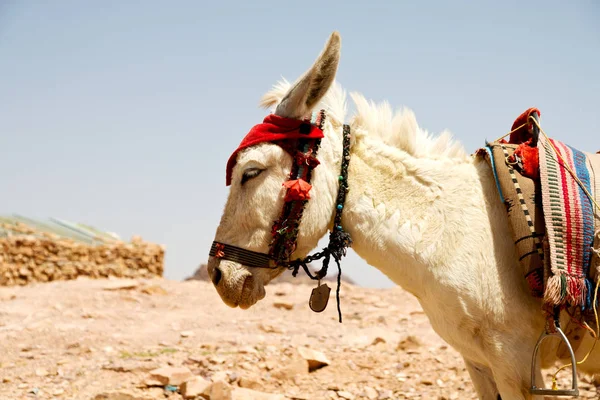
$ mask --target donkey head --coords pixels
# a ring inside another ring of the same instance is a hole
[[[228,164],[228,183],[231,187],[223,214],[214,241],[267,255],[272,237],[272,227],[283,211],[286,189],[283,185],[289,178],[293,163],[292,156],[279,145],[263,141],[235,152]],[[326,119],[323,128],[323,136],[318,155],[319,165],[312,173],[310,199],[306,205],[298,230],[298,238],[293,258],[301,257],[307,254],[327,231],[333,216],[337,186],[337,175],[336,170],[339,166],[341,135],[341,126]],[[330,37],[324,49],[311,68],[304,74],[284,94],[274,90],[264,96],[262,105],[274,108],[274,115],[291,120],[299,120],[309,117],[334,82],[340,55],[340,35],[335,31]],[[222,300],[231,307],[239,306],[244,309],[250,307],[265,296],[264,286],[282,272],[282,268],[258,268],[211,255],[208,262],[208,272]],[[282,137],[285,143],[285,132]]]

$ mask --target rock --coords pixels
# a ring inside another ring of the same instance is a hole
[[[232,400],[284,400],[285,396],[278,394],[274,394],[262,392],[245,388],[234,388],[232,395]]]
[[[160,380],[155,378],[149,377],[147,377],[144,381],[144,383],[143,384],[148,387],[160,387],[164,386],[163,382]]]
[[[276,302],[272,304],[275,308],[288,310],[292,310],[294,306],[293,304],[285,302]]]
[[[229,377],[230,373],[229,371],[217,371],[212,375],[211,380],[214,382],[220,381],[224,381],[229,383],[231,382],[230,375]]]
[[[393,399],[393,393],[391,390],[387,390],[387,389],[379,392],[378,400],[384,400]]]
[[[241,377],[238,382],[238,385],[243,388],[245,388],[257,390],[263,390],[263,385],[257,380],[251,378],[245,377]]]
[[[326,356],[322,352],[305,347],[298,347],[298,352],[302,358],[308,362],[309,368],[309,372],[311,372],[322,367],[326,366],[330,364],[330,362]]]
[[[289,380],[293,379],[297,375],[304,375],[309,373],[309,365],[307,360],[303,359],[298,359],[290,362],[285,366],[276,370],[271,373],[274,378],[282,380]]]
[[[355,399],[355,397],[352,393],[345,391],[338,391],[337,393],[339,397],[344,398],[342,399],[353,400]]]
[[[111,291],[122,290],[128,290],[133,289],[139,286],[139,282],[135,280],[127,279],[120,279],[118,280],[110,281],[105,286],[104,284],[103,290]]]
[[[153,285],[151,286],[145,286],[140,289],[140,292],[150,295],[167,295],[168,293],[165,289],[158,285]]]
[[[103,365],[101,368],[105,370],[109,370],[122,373],[127,373],[148,372],[159,367],[155,362],[145,362],[133,360],[127,360],[125,361],[118,361],[112,362],[108,364]]]
[[[187,380],[181,384],[180,391],[184,399],[194,399],[205,393],[205,391],[207,395],[209,393],[208,389],[211,387],[211,382],[199,376],[196,376]]]
[[[259,326],[260,329],[267,333],[280,333],[278,334],[284,333],[283,330],[277,327],[267,324],[261,323]]]
[[[124,391],[115,391],[107,392],[96,395],[93,399],[96,400],[149,400],[150,398],[146,396],[140,396],[128,391],[122,390]]]
[[[232,390],[231,386],[227,383],[223,381],[217,381],[212,384],[209,389],[209,400],[232,400]]]
[[[173,385],[177,386],[189,379],[190,379],[193,375],[189,369],[185,367],[163,367],[150,371],[149,376],[147,382],[151,382],[158,381],[163,386],[169,385]],[[147,385],[150,386],[156,386],[154,385]]]
[[[49,375],[49,373],[46,369],[42,368],[39,368],[35,370],[35,375],[39,377],[44,377]]]
[[[365,397],[370,400],[374,400],[378,398],[379,395],[377,391],[373,388],[369,386],[365,386],[363,390],[363,394],[360,396]]]
[[[413,350],[421,346],[420,342],[416,337],[412,335],[408,335],[397,344],[396,350],[400,350],[404,351],[409,350]]]
[[[194,336],[194,332],[192,331],[183,331],[179,333],[182,338],[186,338]]]
[[[208,358],[208,361],[214,364],[223,364],[226,360],[226,358],[222,356],[218,355],[215,355]]]
[[[250,346],[245,346],[238,349],[238,353],[243,354],[250,354],[257,355],[259,354],[257,350],[254,347]]]
[[[386,340],[384,338],[380,337],[376,337],[371,344],[372,345],[376,345],[380,343],[386,343]]]

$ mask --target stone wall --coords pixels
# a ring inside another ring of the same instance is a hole
[[[96,245],[82,243],[75,240],[36,230],[24,224],[10,225],[0,224],[3,229],[12,233],[8,236],[0,237],[0,286],[26,285],[31,282],[42,282],[74,279],[81,275],[91,278],[123,277],[132,278],[146,278],[162,276],[164,264],[164,248],[156,244],[145,242],[139,237],[132,238],[131,242],[116,241],[106,241]]]

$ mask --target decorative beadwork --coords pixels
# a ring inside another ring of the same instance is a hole
[[[342,212],[348,190],[348,169],[350,157],[350,129],[349,125],[344,125],[343,130],[343,143],[341,169],[341,173],[338,179],[339,181],[338,194],[336,200],[336,207],[333,228],[330,233],[328,246],[321,251],[303,259],[298,259],[293,261],[288,264],[288,268],[293,270],[293,276],[296,276],[301,266],[311,279],[321,279],[326,276],[329,263],[331,256],[335,260],[338,270],[336,297],[338,310],[339,322],[342,323],[342,317],[340,305],[341,267],[340,262],[341,258],[345,256],[347,248],[351,246],[352,242],[350,235],[343,230],[342,221]],[[323,264],[321,269],[313,276],[308,268],[308,264],[323,257]]]

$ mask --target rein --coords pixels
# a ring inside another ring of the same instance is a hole
[[[318,285],[311,296],[311,309],[317,312],[323,311],[327,304],[329,289],[326,284],[321,285],[320,280],[326,276],[331,258],[335,259],[338,269],[336,296],[339,322],[342,322],[340,303],[341,269],[340,261],[346,254],[347,247],[352,245],[351,235],[343,229],[341,219],[348,188],[348,169],[350,158],[350,142],[351,134],[349,125],[343,125],[343,144],[341,166],[333,227],[330,232],[328,245],[319,252],[300,259],[290,260],[292,253],[296,250],[299,225],[306,205],[310,197],[312,171],[320,164],[316,156],[322,139],[277,140],[273,142],[281,147],[292,156],[293,162],[289,180],[283,184],[286,188],[285,203],[279,219],[273,223],[271,232],[272,236],[268,254],[252,251],[235,246],[214,241],[209,252],[210,256],[239,263],[249,267],[274,269],[286,268],[292,271],[292,276],[296,277],[301,267],[310,279],[319,281]],[[316,125],[321,131],[325,121],[325,113],[322,109],[311,121],[306,121],[306,128],[300,127],[300,132],[310,132],[310,125]],[[316,310],[312,307],[312,302],[317,290],[321,296],[326,296],[322,309]],[[313,275],[307,265],[323,258],[322,268]],[[323,286],[326,291],[319,291]]]

